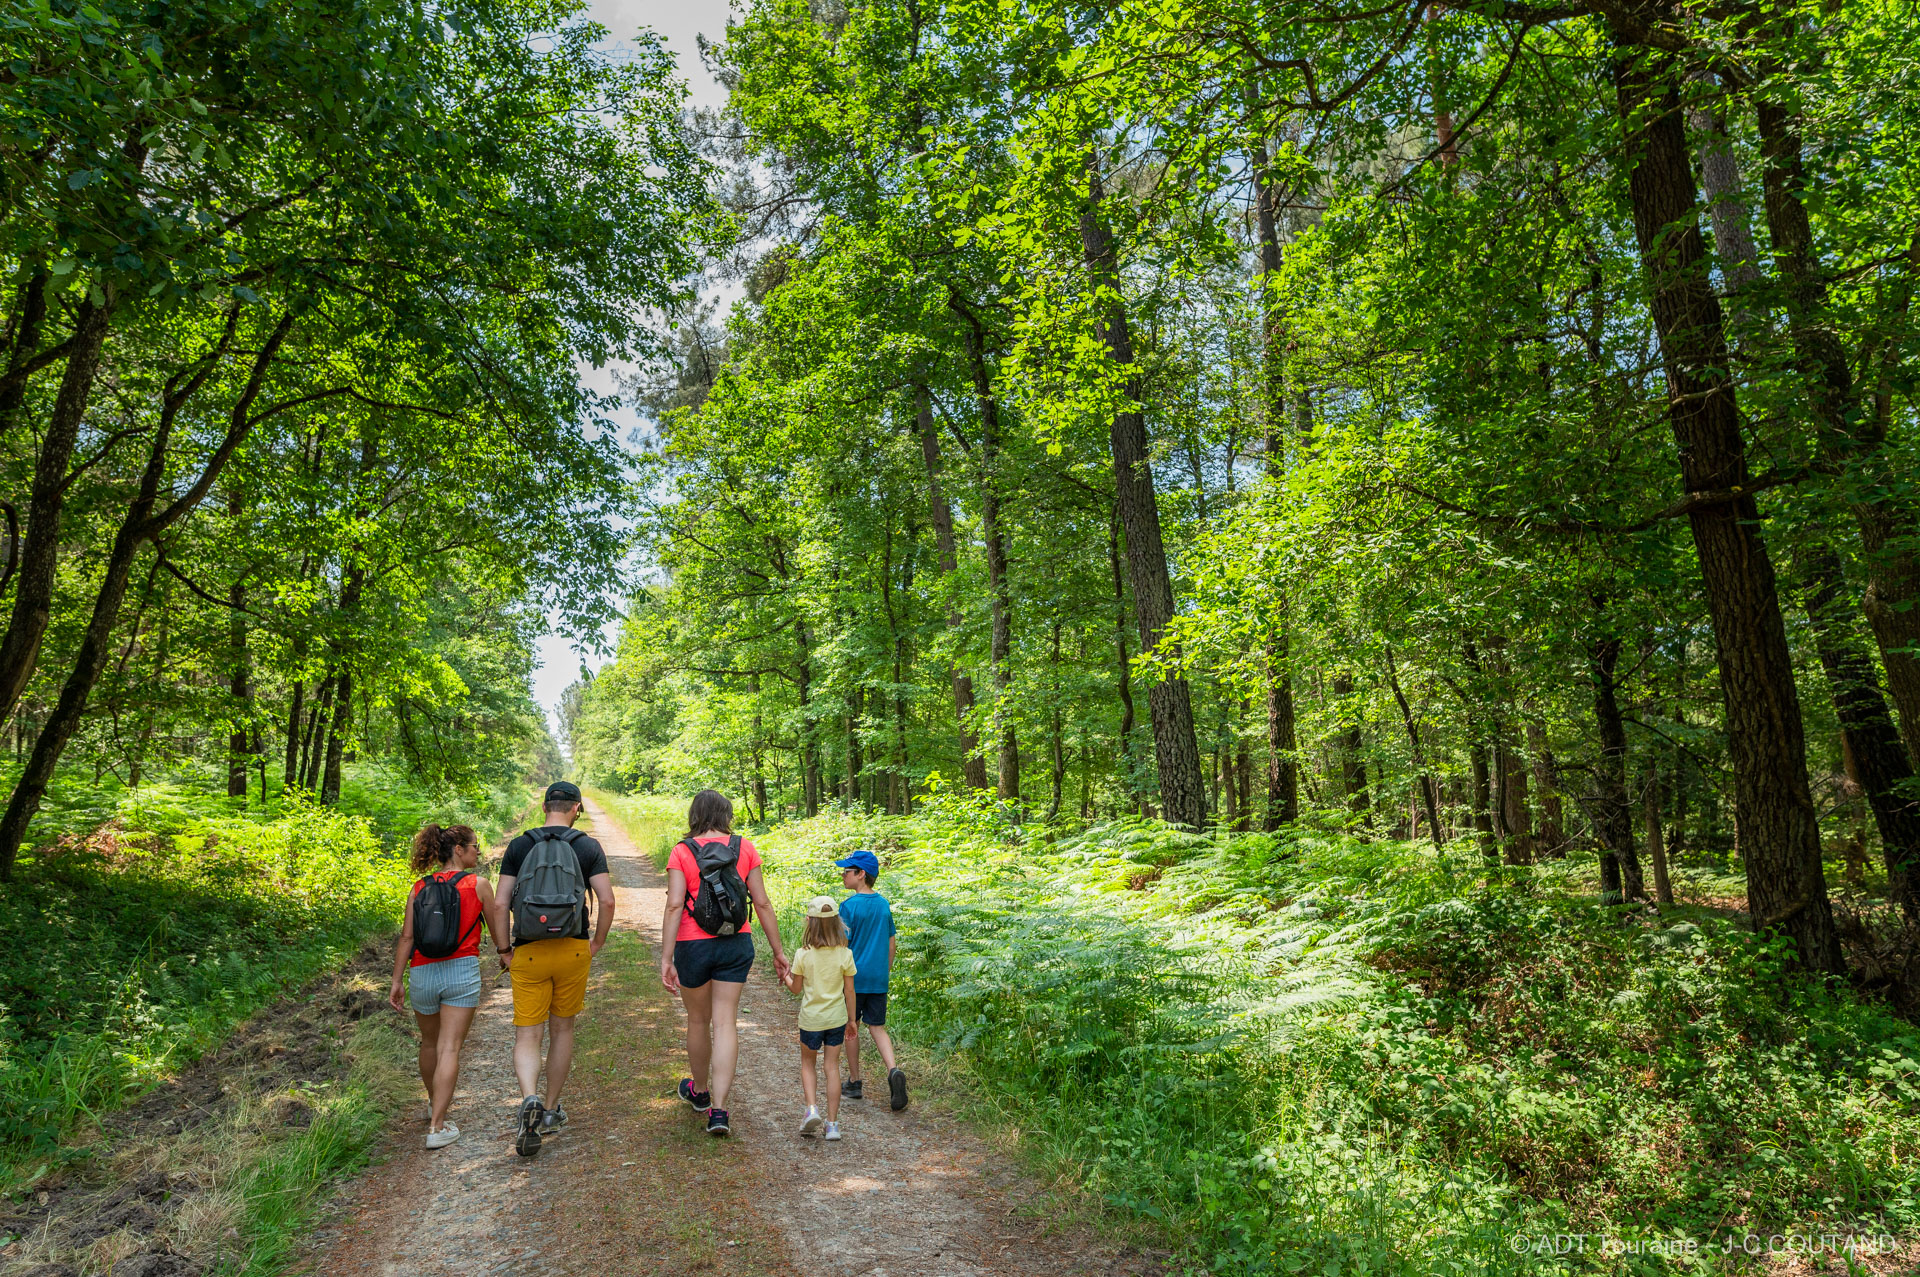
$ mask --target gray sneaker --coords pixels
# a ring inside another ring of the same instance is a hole
[[[515,1143],[516,1152],[523,1157],[532,1157],[538,1154],[542,1139],[540,1131],[544,1117],[544,1109],[538,1096],[528,1096],[523,1101],[518,1114],[518,1133]]]
[[[545,1110],[542,1119],[541,1129],[543,1134],[551,1134],[566,1126],[569,1117],[563,1107],[557,1106],[552,1109]]]

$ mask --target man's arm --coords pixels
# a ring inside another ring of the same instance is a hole
[[[482,908],[482,916],[490,934],[502,968],[510,967],[511,960],[511,942],[502,924],[505,917],[505,909],[496,907],[497,901],[491,884],[484,878],[477,878],[475,884]]]
[[[604,945],[613,921],[616,903],[608,873],[603,872],[593,876],[589,881],[598,902],[599,916],[594,936],[590,944],[590,956],[596,955]]]

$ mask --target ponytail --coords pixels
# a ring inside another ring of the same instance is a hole
[[[413,841],[410,865],[414,873],[423,873],[434,867],[443,867],[449,862],[454,852],[465,845],[477,845],[477,836],[470,827],[463,825],[445,827],[435,824],[428,824],[417,833]]]

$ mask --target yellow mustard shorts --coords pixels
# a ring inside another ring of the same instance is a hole
[[[510,971],[515,1024],[519,1028],[544,1024],[549,1017],[570,1018],[582,1011],[590,966],[590,942],[585,939],[549,939],[514,946]]]

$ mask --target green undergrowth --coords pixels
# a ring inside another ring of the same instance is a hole
[[[353,1062],[347,1078],[320,1094],[307,1093],[314,1110],[309,1124],[260,1149],[242,1166],[228,1190],[237,1202],[235,1230],[222,1246],[223,1258],[213,1271],[221,1277],[271,1277],[281,1271],[333,1182],[363,1164],[389,1119],[417,1094],[418,1080],[410,1070],[416,1045],[393,1018],[378,1015],[355,1025],[352,1041]]]
[[[1864,1231],[1906,1236],[1920,1224],[1920,1034],[1879,1005],[1780,974],[1781,952],[1708,909],[1601,907],[1577,865],[1490,871],[1478,856],[1318,833],[1205,839],[1143,822],[1108,824],[1068,837],[1004,825],[991,810],[950,803],[908,819],[833,813],[777,828],[759,841],[784,927],[797,925],[805,896],[840,889],[831,860],[860,845],[879,851],[901,936],[889,1016],[907,1041],[963,1062],[1051,1171],[1065,1170],[1116,1210],[1157,1221],[1200,1267],[1217,1274],[1664,1271],[1667,1257],[1604,1253],[1602,1241],[1686,1237],[1716,1244],[1708,1269],[1736,1264],[1717,1249],[1727,1235]],[[1587,1254],[1541,1255],[1537,1237],[1589,1237]]]
[[[9,940],[0,950],[0,1187],[82,1152],[61,1145],[73,1120],[105,1112],[194,1060],[271,999],[341,965],[370,934],[393,927],[410,877],[404,861],[406,839],[422,818],[473,824],[490,838],[527,802],[525,791],[430,808],[418,793],[378,772],[358,772],[344,788],[341,808],[328,810],[292,795],[261,813],[179,783],[130,790],[89,791],[78,782],[56,788],[52,816],[88,833],[57,832],[23,858],[0,900],[0,924]]]

